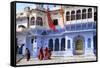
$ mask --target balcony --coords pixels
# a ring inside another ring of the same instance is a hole
[[[96,23],[94,22],[90,22],[86,23],[81,23],[73,24],[65,25],[65,28],[61,29],[56,29],[55,31],[46,29],[47,28],[36,28],[27,30],[28,32],[32,31],[30,32],[33,33],[37,35],[46,35],[55,34],[59,34],[66,31],[71,32],[76,31],[80,31],[81,30],[82,31],[83,30],[96,29]]]
[[[82,23],[74,24],[65,25],[65,28],[63,29],[58,29],[55,31],[50,31],[49,29],[48,34],[58,34],[66,31],[70,31],[70,32],[74,31],[87,30],[92,29],[96,29],[96,23],[94,22],[90,22],[86,23]]]
[[[87,22],[89,23],[82,23],[78,24],[66,25],[66,31],[72,31],[83,30],[92,29],[96,29],[96,23],[92,22]]]

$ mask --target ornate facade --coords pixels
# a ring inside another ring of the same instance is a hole
[[[47,18],[46,9],[38,6],[38,7],[31,8],[31,9],[28,7],[23,10],[23,12],[17,13],[16,16],[16,35],[18,50],[18,54],[20,54],[24,55],[25,53],[25,49],[28,48],[30,50],[32,58],[33,57],[37,57],[38,53],[40,47],[43,47],[45,49],[47,47],[51,49],[52,51],[52,56],[68,56],[81,55],[86,56],[91,55],[95,55],[96,49],[96,21],[97,18],[96,13],[96,8],[90,7],[83,7],[63,6],[64,12],[64,26],[63,28],[61,27],[62,23],[62,18],[59,12],[60,8],[59,6],[54,7],[50,8],[50,12],[52,20],[56,28],[55,32],[54,30],[53,32],[49,27]]]

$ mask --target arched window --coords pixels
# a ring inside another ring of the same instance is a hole
[[[94,8],[94,21],[97,21],[97,8]]]
[[[61,41],[61,51],[65,51],[65,38],[62,38]]]
[[[82,12],[82,19],[86,19],[86,9],[83,9]]]
[[[72,11],[71,14],[71,20],[75,20],[75,11]]]
[[[32,17],[30,23],[30,25],[34,25],[35,23],[35,17]]]
[[[76,18],[77,20],[81,19],[81,10],[77,10],[76,14]]]
[[[49,41],[49,48],[52,52],[53,50],[53,40],[51,38]]]
[[[66,21],[70,21],[70,12],[66,12]]]
[[[55,42],[55,51],[59,51],[59,39],[56,39]]]
[[[91,48],[91,40],[92,39],[88,38],[88,45],[87,43],[88,48]]]
[[[69,50],[71,45],[70,44],[70,40],[67,40],[67,47]]]
[[[88,11],[88,18],[92,18],[92,8],[89,8]]]
[[[36,21],[36,25],[38,25],[42,26],[43,24],[42,18],[41,17],[37,17]]]

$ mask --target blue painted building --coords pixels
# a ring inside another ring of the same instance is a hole
[[[37,57],[38,55],[39,48],[43,47],[44,50],[47,47],[51,49],[52,51],[52,56],[69,56],[80,55],[87,56],[92,55],[94,56],[96,52],[96,46],[97,48],[96,39],[96,26],[97,20],[96,22],[97,17],[96,12],[97,14],[96,8],[92,7],[80,7],[74,6],[76,7],[68,6],[63,6],[64,12],[64,26],[63,28],[60,26],[62,22],[62,18],[59,12],[60,6],[56,6],[50,7],[50,11],[51,17],[56,28],[56,30],[55,31],[51,30],[48,24],[47,16],[46,13],[46,9],[42,6],[35,5],[37,6],[35,7],[26,7],[29,9],[24,9],[23,12],[21,12],[17,13],[16,20],[16,29],[17,33],[16,39],[17,37],[18,54],[20,54],[24,55],[25,53],[25,49],[28,48],[30,52],[32,57]],[[21,51],[20,53],[18,52]]]

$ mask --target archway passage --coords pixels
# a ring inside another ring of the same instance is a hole
[[[75,43],[75,53],[76,55],[80,55],[83,54],[83,43],[82,39],[77,39]]]
[[[82,55],[84,52],[83,48],[84,49],[83,47],[84,43],[84,38],[82,37],[76,37],[78,38],[74,39],[75,40],[74,43],[74,55]]]
[[[65,38],[62,38],[61,41],[61,51],[65,51]]]
[[[52,52],[53,50],[53,40],[51,38],[49,41],[49,48]]]
[[[55,51],[59,51],[59,39],[55,39]]]

